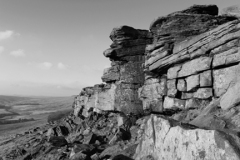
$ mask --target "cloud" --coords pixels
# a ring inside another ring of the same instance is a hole
[[[47,70],[52,68],[53,64],[49,62],[45,62],[38,64],[38,68],[42,69]]]
[[[26,56],[25,52],[23,51],[25,50],[20,49],[10,52],[10,56],[11,55],[15,57],[22,57]]]
[[[14,31],[8,30],[0,32],[0,40],[4,40],[9,38],[14,35]]]
[[[61,62],[60,61],[57,65],[58,69],[62,69],[63,70],[68,68],[69,67]]]
[[[2,46],[0,46],[0,54],[6,49]]]

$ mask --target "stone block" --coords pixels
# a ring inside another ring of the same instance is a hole
[[[232,63],[235,63],[240,61],[240,55],[239,48],[237,47],[233,47],[235,48],[232,48],[226,51],[216,55],[214,55],[213,60],[213,66],[214,68],[219,66],[228,65]]]
[[[187,91],[193,91],[197,89],[200,85],[199,80],[200,82],[199,74],[197,75],[193,75],[189,77],[186,78],[187,87]]]
[[[178,77],[184,77],[198,73],[198,72],[210,69],[211,65],[212,59],[211,57],[201,57],[190,61],[183,64],[181,69],[178,73]]]
[[[239,75],[240,71],[240,65],[237,65],[233,66],[221,69],[215,70],[213,71],[213,75],[214,83],[213,81],[214,95],[215,97],[219,97],[225,93],[234,79]]]
[[[215,48],[211,50],[210,54],[211,56],[214,55],[224,52],[225,52],[231,49],[232,48],[236,48],[238,45],[238,41],[240,40],[236,39],[231,41],[230,41]]]
[[[210,70],[208,71],[206,71],[200,74],[200,86],[203,87],[208,87],[213,86],[212,77],[212,71]]]
[[[187,109],[191,108],[195,108],[200,109],[207,106],[211,101],[212,100],[208,100],[200,99],[193,98],[191,99],[186,100],[185,108]]]
[[[183,100],[188,99],[194,98],[193,97],[193,93],[183,92],[181,94],[181,99],[185,99]]]
[[[172,109],[176,108],[183,109],[185,108],[185,100],[182,100],[174,98],[169,97],[165,97],[163,105],[164,110],[165,109]]]
[[[147,79],[144,81],[145,85],[151,85],[149,84],[159,83],[160,79],[159,81],[159,78],[151,78]]]
[[[106,90],[104,90],[96,92],[94,98],[90,101],[91,103],[89,104],[93,106],[90,108],[96,108],[102,110],[114,110],[115,99],[115,95],[117,86],[114,84],[112,84],[110,89]]]
[[[130,62],[125,64],[121,66],[120,67],[120,79],[122,82],[129,83],[138,83],[143,84],[144,79],[144,75],[143,71],[142,64],[141,62],[137,62],[133,63],[134,62]]]
[[[177,85],[177,89],[180,91],[186,91],[187,89],[187,85],[185,80],[183,79],[178,79]]]
[[[116,81],[120,79],[120,73],[119,66],[115,66],[108,68],[104,69],[104,72],[102,77],[101,77],[103,82],[107,82]]]
[[[196,98],[203,99],[207,99],[213,96],[213,92],[212,88],[200,88],[197,90],[198,91],[194,93],[194,97]]]
[[[168,80],[167,83],[167,90],[168,88],[167,95],[170,97],[175,97],[177,93],[176,79],[171,79],[173,80]]]
[[[153,112],[162,112],[163,110],[163,100],[161,99],[156,99],[152,100],[146,99],[144,100],[143,101],[143,110],[149,110]]]
[[[178,72],[180,71],[181,67],[181,65],[180,65],[173,67],[169,69],[168,68],[167,77],[169,79],[174,79],[178,77]]]
[[[155,99],[162,98],[162,96],[166,95],[167,88],[166,87],[166,82],[162,82],[164,83],[156,83],[148,85],[145,85],[140,88],[139,89],[139,98],[142,99]]]

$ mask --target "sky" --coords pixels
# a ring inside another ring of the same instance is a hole
[[[109,67],[111,62],[103,55],[103,51],[109,47],[111,43],[109,36],[113,28],[122,25],[128,25],[140,29],[149,29],[150,22],[159,16],[163,16],[173,12],[185,9],[194,4],[216,4],[220,9],[226,7],[239,3],[238,0],[203,0],[199,1],[191,0],[0,0],[0,95],[44,96],[68,96],[80,94],[81,88],[92,85],[102,83],[101,78],[104,68]]]

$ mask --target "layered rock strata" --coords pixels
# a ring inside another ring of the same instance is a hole
[[[146,45],[152,43],[152,36],[150,32],[146,30],[140,30],[127,26],[123,26],[114,28],[110,35],[110,37],[113,42],[110,48],[104,51],[104,56],[108,57],[111,61],[111,67],[104,70],[102,80],[106,84],[95,85],[94,87],[90,87],[84,88],[80,94],[76,99],[75,106],[75,115],[77,115],[82,108],[85,117],[87,116],[87,112],[90,108],[94,108],[95,110],[116,111],[120,111],[126,113],[133,113],[138,114],[143,112],[142,103],[138,97],[138,89],[143,85],[144,81],[143,65],[144,61],[144,56]]]
[[[201,100],[205,104],[209,103],[211,99],[221,97],[226,91],[238,72],[238,64],[240,60],[240,53],[239,49],[240,45],[240,21],[233,17],[223,16],[217,16],[209,15],[207,11],[203,14],[196,11],[191,14],[191,7],[189,10],[188,14],[181,12],[177,12],[164,17],[159,18],[153,22],[150,28],[154,36],[153,44],[148,45],[146,48],[146,57],[145,66],[146,78],[144,86],[139,90],[140,96],[144,104],[143,108],[155,111],[161,111],[164,109],[179,108],[177,109],[199,108],[201,105]],[[161,86],[162,90],[158,93],[155,91],[159,91],[159,87],[155,86]],[[147,88],[152,88],[153,91],[149,92]],[[186,31],[190,31],[191,35],[185,33]],[[180,14],[182,18],[176,17]],[[155,92],[152,96],[148,94]],[[155,108],[157,103],[158,109]]]
[[[18,143],[17,147],[5,153],[7,159],[80,159],[90,159],[94,160],[105,159],[132,159],[141,160],[145,159],[158,160],[166,159],[179,160],[183,159],[230,160],[240,159],[240,141],[239,137],[240,129],[240,78],[240,19],[227,13],[218,17],[218,8],[214,5],[205,6],[195,5],[185,10],[173,13],[166,16],[157,18],[150,26],[150,31],[137,29],[127,26],[115,27],[109,36],[113,42],[108,49],[104,51],[104,55],[111,60],[111,67],[104,70],[102,78],[103,84],[98,84],[94,86],[83,88],[79,95],[75,98],[73,105],[75,116],[69,116],[59,123],[46,127],[43,132],[34,131],[26,135],[21,135],[12,140]],[[22,142],[27,138],[28,143]]]

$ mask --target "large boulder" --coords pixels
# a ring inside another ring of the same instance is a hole
[[[180,126],[176,126],[170,121],[162,118],[155,115],[151,115],[147,121],[145,126],[145,130],[142,139],[137,148],[134,157],[135,160],[140,160],[145,158],[150,157],[155,160],[169,159],[170,160],[180,159],[185,160],[203,160],[201,159],[210,160],[216,159],[219,160],[226,160],[224,159],[233,160],[239,160],[238,148],[236,144],[238,142],[230,141],[229,136],[225,136],[224,134],[214,130],[193,129],[189,128],[184,129],[184,128]]]

